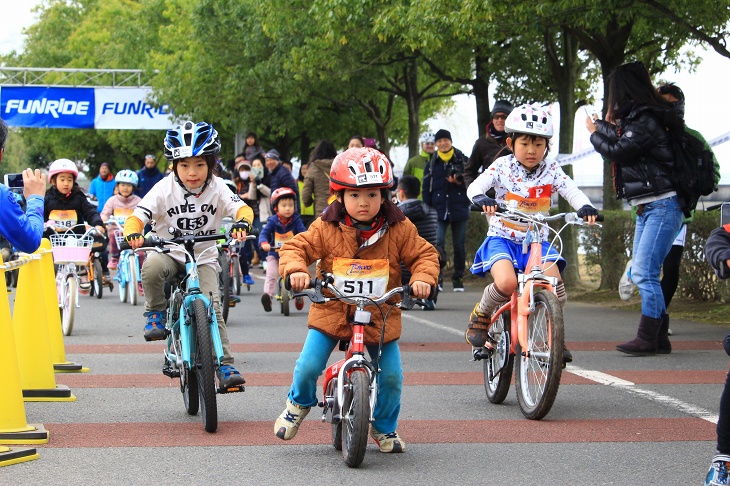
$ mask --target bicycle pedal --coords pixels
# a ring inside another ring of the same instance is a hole
[[[173,368],[168,366],[164,366],[162,369],[163,374],[171,378],[179,378],[181,373],[177,370]]]
[[[484,359],[488,359],[491,355],[491,352],[485,348],[481,348],[473,351],[473,361],[479,361]]]
[[[242,383],[241,385],[237,385],[229,387],[220,387],[215,391],[219,394],[235,393],[239,392],[243,392],[245,391],[245,387]]]

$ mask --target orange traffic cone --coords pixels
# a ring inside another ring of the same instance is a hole
[[[33,444],[48,443],[48,433],[41,425],[27,424],[14,336],[7,293],[5,277],[5,269],[0,255],[0,368],[3,372],[3,378],[0,382],[0,444]],[[0,451],[0,466],[9,461],[20,462],[20,459],[27,457],[24,453],[4,449]],[[30,261],[30,257],[18,259],[18,262]]]
[[[55,372],[72,373],[89,372],[89,368],[84,367],[80,364],[67,361],[65,352],[64,341],[60,317],[58,299],[56,290],[55,275],[53,264],[52,252],[50,251],[50,243],[44,239],[41,245],[41,249],[49,248],[48,250],[42,253],[41,261],[43,293],[45,297],[46,310],[46,314],[49,330],[49,334],[53,366]]]
[[[40,247],[32,256],[32,261],[19,269],[18,284],[12,319],[19,365],[23,396],[26,401],[73,401],[77,399],[65,385],[56,385],[51,350],[45,303],[42,299],[46,299],[43,285],[40,289],[33,287],[42,281],[41,255],[44,250],[50,249],[50,243],[44,239]]]

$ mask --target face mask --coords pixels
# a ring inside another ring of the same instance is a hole
[[[255,177],[259,178],[263,177],[264,173],[264,172],[263,168],[257,167],[253,167],[251,170],[251,171]]]
[[[250,176],[251,172],[249,171],[239,171],[239,175],[241,179],[246,180],[248,180]]]

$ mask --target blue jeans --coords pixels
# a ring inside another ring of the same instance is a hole
[[[683,214],[677,201],[677,197],[673,196],[646,204],[641,216],[637,216],[632,255],[631,279],[638,286],[642,301],[642,315],[659,320],[666,310],[665,303],[659,278],[663,262],[670,249],[683,221]]]
[[[437,234],[437,245],[445,248],[446,231],[448,226],[451,225],[454,259],[454,269],[452,279],[459,279],[463,278],[465,267],[465,236],[468,219],[463,221],[438,221]]]
[[[289,400],[298,405],[305,407],[311,407],[317,405],[317,380],[326,367],[328,359],[337,344],[338,340],[332,338],[315,329],[309,329],[303,348],[295,366],[292,385],[288,396]],[[378,375],[378,392],[374,416],[373,427],[381,433],[388,433],[396,431],[400,407],[403,377],[398,341],[392,341],[383,345],[380,365],[381,371]],[[377,345],[368,345],[367,350],[371,357],[377,353]]]

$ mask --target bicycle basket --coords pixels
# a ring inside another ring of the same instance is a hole
[[[93,239],[90,235],[81,236],[77,235],[51,234],[50,238],[54,260],[55,264],[63,264],[74,263],[78,265],[82,265],[87,263],[91,250]]]
[[[116,231],[114,235],[117,244],[117,248],[121,248],[122,242],[126,241],[122,231]]]

